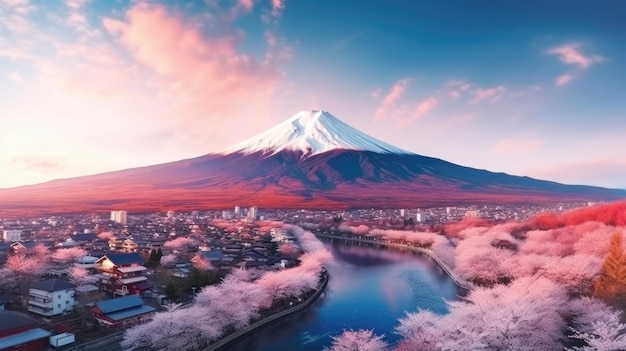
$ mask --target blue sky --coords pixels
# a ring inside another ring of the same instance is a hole
[[[626,80],[625,5],[622,1],[521,1],[306,1],[302,0],[162,1],[127,1],[67,0],[63,2],[0,0],[0,125],[0,187],[10,187],[56,179],[171,161],[219,151],[266,129],[305,109],[324,109],[366,133],[410,151],[467,166],[570,183],[626,188],[626,94],[623,87]]]

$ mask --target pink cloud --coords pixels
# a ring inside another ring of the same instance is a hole
[[[404,105],[397,109],[395,115],[394,113],[395,127],[399,128],[404,127],[417,120],[418,120],[427,114],[439,104],[439,100],[432,96],[419,103],[413,108],[412,112],[409,108]]]
[[[568,84],[572,82],[574,78],[573,75],[569,74],[563,74],[561,75],[555,79],[555,85],[559,86],[563,86]]]
[[[31,4],[29,0],[3,0],[2,3],[6,6],[10,8],[17,13],[22,15],[26,15],[33,11],[37,9],[37,7]]]
[[[249,11],[253,8],[254,4],[254,1],[252,0],[238,0],[238,3],[244,10]]]
[[[565,44],[548,50],[548,54],[557,56],[561,62],[570,65],[574,65],[580,69],[586,69],[593,65],[593,64],[601,62],[603,59],[602,57],[595,55],[590,56],[586,56],[579,51],[580,44]]]
[[[399,99],[404,95],[408,88],[410,84],[410,79],[404,78],[396,82],[389,91],[384,97],[383,100],[378,108],[375,113],[375,117],[378,119],[384,119],[390,112],[390,111],[398,99]]]
[[[84,15],[77,13],[71,13],[67,20],[72,26],[77,27],[81,27],[86,25],[87,23],[86,17]]]
[[[438,105],[438,100],[434,97],[429,97],[429,98],[421,102],[416,106],[414,111],[413,114],[413,119],[418,119],[424,116]]]
[[[65,3],[68,8],[75,10],[82,8],[85,4],[89,2],[91,0],[66,0]]]
[[[497,86],[497,87],[485,89],[476,89],[473,93],[474,95],[470,103],[474,105],[480,103],[484,101],[494,102],[502,98],[506,90],[505,86]]]
[[[155,74],[154,85],[177,106],[179,115],[188,120],[202,120],[213,117],[223,116],[241,109],[241,101],[248,101],[248,108],[255,102],[259,103],[268,102],[280,82],[281,72],[276,68],[274,56],[267,56],[261,61],[237,51],[241,33],[224,29],[225,35],[210,37],[203,33],[198,22],[185,18],[181,15],[169,13],[166,7],[144,3],[136,5],[127,11],[125,21],[107,18],[103,20],[104,27],[119,39],[136,60]]]
[[[284,0],[272,0],[272,14],[275,16],[281,15],[280,14],[284,8]]]

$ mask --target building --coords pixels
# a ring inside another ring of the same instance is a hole
[[[228,211],[224,210],[223,212],[222,210],[222,219],[226,220],[230,220],[233,219],[233,213],[232,213]]]
[[[92,315],[102,326],[114,328],[125,327],[131,326],[144,323],[148,321],[154,316],[156,309],[152,307],[144,305],[143,300],[138,296],[132,295],[122,297],[98,302],[92,309]]]
[[[235,206],[234,211],[234,218],[239,218],[241,214],[241,210],[240,206]]]
[[[249,219],[253,221],[257,219],[258,215],[258,208],[256,207],[250,207],[248,211],[248,219]]]
[[[54,278],[36,282],[31,284],[29,292],[28,311],[37,314],[44,316],[55,316],[70,313],[73,309],[76,303],[74,298],[76,286],[66,281]]]
[[[465,212],[464,217],[465,218],[478,218],[480,216],[479,211],[475,210],[469,210]]]
[[[400,217],[403,218],[406,216],[406,209],[400,209]]]
[[[3,241],[8,242],[14,242],[21,241],[22,239],[22,235],[23,231],[21,230],[4,230],[2,234],[2,237]]]
[[[8,311],[0,312],[0,350],[39,351],[47,350],[49,337],[51,333],[43,329],[37,327],[38,321],[32,318],[16,312]]]
[[[111,218],[110,216],[111,221],[112,221],[125,225],[127,224],[127,211],[124,211],[121,210],[117,211],[111,211]]]
[[[133,294],[140,295],[152,287],[143,273],[148,269],[142,265],[146,262],[141,255],[137,253],[125,253],[121,254],[107,254],[96,261],[96,268],[100,273],[95,275],[98,279],[102,290],[109,292],[115,295],[122,295]]]
[[[420,212],[419,211],[416,215],[416,222],[421,223],[425,223],[428,219],[428,218],[427,214]]]
[[[175,211],[171,210],[169,210],[166,215],[168,219],[173,219],[175,216]]]

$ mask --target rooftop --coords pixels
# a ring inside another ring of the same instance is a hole
[[[66,281],[55,278],[51,278],[53,279],[49,279],[32,283],[30,287],[34,289],[51,292],[72,289],[76,287],[75,285],[70,283]]]
[[[16,312],[8,311],[0,312],[0,333],[23,327],[30,326],[36,326],[37,320],[22,314]]]
[[[123,265],[137,263],[141,264],[146,263],[142,256],[138,253],[127,253],[125,254],[108,254],[99,259],[98,261],[105,260],[103,259],[107,258],[116,265]]]

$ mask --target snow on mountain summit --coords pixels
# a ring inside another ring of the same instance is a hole
[[[239,152],[248,154],[258,152],[274,154],[284,150],[301,151],[305,157],[337,149],[369,151],[380,153],[412,154],[411,153],[376,139],[352,127],[325,111],[301,111],[289,119],[264,132],[224,150],[223,154],[229,154]]]

